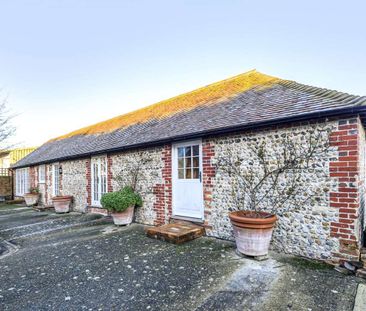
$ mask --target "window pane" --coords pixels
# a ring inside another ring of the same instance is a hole
[[[193,160],[193,167],[199,167],[199,157],[194,157]]]
[[[178,157],[184,157],[184,147],[179,147],[178,150]]]
[[[184,179],[184,170],[182,169],[178,169],[178,178],[180,179]]]
[[[55,165],[54,168],[54,182],[55,194],[56,196],[59,195],[59,165]]]
[[[184,159],[186,160],[186,168],[188,168],[192,167],[192,160],[193,159],[189,158]]]
[[[101,176],[105,175],[105,166],[102,160],[101,162],[101,166],[100,164],[101,173],[100,171]]]
[[[186,179],[191,179],[192,178],[191,169],[189,168],[187,169],[186,170]]]
[[[178,159],[178,168],[184,168],[184,158],[180,158],[182,159]]]
[[[106,192],[107,181],[106,180],[106,176],[102,176],[101,179],[101,195],[105,194]]]
[[[93,164],[94,182],[93,180],[94,184],[94,201],[98,201],[99,200],[98,191],[99,191],[98,186],[99,188],[98,181],[98,164],[96,163]]]
[[[97,178],[94,178],[94,200],[97,201],[98,199],[98,187]]]
[[[191,156],[191,147],[189,146],[190,147],[185,147],[185,156]]]
[[[199,145],[195,145],[191,148],[193,148],[193,156],[198,156],[199,154]]]
[[[194,179],[198,179],[199,177],[199,169],[197,168],[193,168],[193,177]]]
[[[41,165],[40,167],[39,165],[39,181],[40,183],[44,183],[45,181],[45,165]]]

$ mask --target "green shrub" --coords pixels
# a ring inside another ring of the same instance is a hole
[[[134,192],[134,190],[130,187],[125,187],[119,191],[104,194],[101,199],[101,203],[103,207],[112,212],[121,212],[125,211],[128,207],[133,206],[142,206],[142,200],[140,195]]]
[[[37,187],[31,187],[29,191],[29,193],[36,194],[40,193],[39,192],[39,188]]]

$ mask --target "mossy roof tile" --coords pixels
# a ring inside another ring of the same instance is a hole
[[[366,104],[366,98],[326,89],[304,85],[291,81],[269,76],[254,70],[249,72],[224,80],[123,115],[83,128],[53,139],[49,141],[18,162],[14,167],[22,167],[62,159],[74,158],[116,150],[192,136],[196,133],[206,133],[226,128],[234,128],[282,118],[290,118],[316,112],[326,112],[349,107],[355,107]]]

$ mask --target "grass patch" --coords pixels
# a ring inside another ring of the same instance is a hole
[[[10,210],[15,208],[24,207],[26,206],[24,205],[9,204],[7,203],[0,203],[0,209],[3,210]]]
[[[279,261],[283,263],[289,264],[293,266],[306,269],[317,270],[330,270],[334,267],[326,263],[320,261],[308,259],[307,258],[295,257],[287,257],[285,258],[281,258]]]

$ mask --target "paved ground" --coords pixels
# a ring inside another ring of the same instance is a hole
[[[357,287],[361,280],[354,277],[346,277],[325,266],[288,256],[272,253],[270,259],[263,263],[241,258],[236,255],[232,243],[209,238],[203,238],[178,246],[147,238],[144,234],[143,227],[139,225],[121,228],[114,227],[109,220],[95,215],[70,214],[61,216],[50,212],[36,212],[26,208],[0,207],[0,310],[262,310],[266,311],[283,310],[352,310]]]

